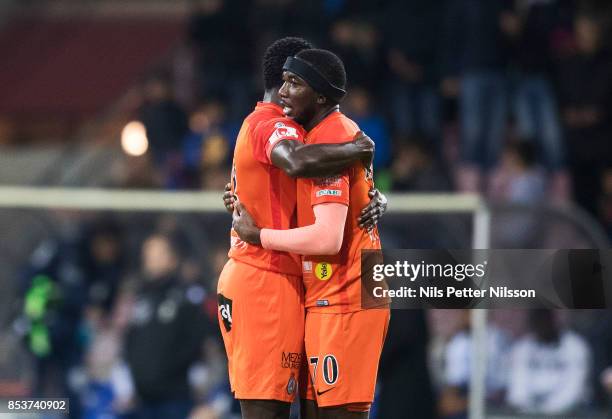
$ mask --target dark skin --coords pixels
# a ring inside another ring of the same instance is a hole
[[[346,407],[342,406],[330,408],[318,408],[316,401],[312,400],[302,399],[300,401],[300,409],[301,417],[305,419],[367,419],[370,412],[352,412],[347,410]]]
[[[371,199],[369,204],[361,210],[358,220],[359,226],[366,229],[371,230],[378,222],[387,209],[388,202],[386,196],[374,187],[368,194]],[[234,205],[236,199],[231,190],[232,188],[231,183],[227,183],[224,190],[223,199],[226,210],[230,213],[234,213]]]
[[[339,104],[330,100],[325,96],[317,92],[301,78],[295,74],[288,71],[283,72],[283,84],[279,90],[278,95],[280,99],[280,104],[283,108],[283,114],[299,123],[308,131],[312,130],[316,126],[331,113],[339,111]],[[369,159],[362,159],[365,167],[367,168],[371,167],[374,156],[373,153]]]
[[[308,132],[331,113],[339,110],[339,105],[329,100],[323,95],[318,93],[302,79],[293,73],[286,71],[283,74],[283,84],[278,92],[280,103],[283,108],[283,113],[290,118],[301,124]]]
[[[318,144],[306,145],[292,140],[281,140],[273,149],[271,153],[271,160],[273,165],[283,170],[288,176],[305,178],[326,177],[338,174],[357,160],[361,160],[365,163],[371,160],[374,150],[374,143],[366,134],[360,131],[355,136],[353,141],[339,144]]]
[[[307,130],[311,129],[332,112],[339,110],[339,105],[331,102],[324,96],[317,93],[301,78],[290,72],[284,72],[283,77],[284,82],[278,92],[278,98],[285,114],[304,126]],[[261,244],[259,235],[261,231],[248,211],[242,206],[237,206],[237,211],[233,213],[233,226],[241,239],[249,243],[257,245]],[[361,228],[372,229],[386,210],[388,199],[375,188],[369,194],[371,201],[361,212],[358,222]],[[227,210],[231,212],[234,208],[235,197],[229,191],[228,183],[224,197],[224,202]],[[281,148],[281,143],[272,150],[273,163],[276,150]],[[371,158],[364,162],[368,167],[372,162]],[[296,143],[293,141],[284,141],[284,143]],[[313,147],[313,145],[305,147]]]
[[[322,144],[306,145],[287,140],[280,141],[271,152],[272,163],[291,177],[324,177],[338,174],[357,160],[361,160],[367,167],[372,163],[374,149],[372,140],[361,131],[356,134],[354,141],[340,144]],[[297,113],[299,118],[294,118],[298,123],[306,122],[310,130],[326,116],[339,108],[337,104],[330,104],[325,97],[318,94],[300,78],[286,71],[283,76],[284,83],[278,93],[274,90],[267,91],[263,101],[282,105],[288,117]],[[387,199],[381,192],[374,188],[369,194],[371,201],[362,211],[358,220],[360,227],[370,230],[374,227],[387,208]],[[260,230],[250,214],[241,206],[238,210],[238,217],[234,217],[234,227],[242,240],[252,244],[260,245],[259,234]],[[228,212],[234,212],[235,197],[231,191],[231,184],[227,183],[223,197],[224,204]],[[309,101],[322,102],[320,107],[305,107],[304,103]],[[289,95],[297,93],[304,99],[293,102],[289,101]],[[303,114],[310,115],[310,120]]]
[[[272,163],[291,177],[322,177],[334,175],[349,167],[356,161],[372,161],[374,150],[374,143],[368,136],[360,132],[355,136],[354,141],[341,144],[328,144],[306,145],[294,141],[282,140],[274,148],[271,154]],[[275,400],[244,400],[240,400],[242,419],[284,419],[290,416],[290,403]],[[225,207],[232,213],[234,209],[234,198],[231,194],[231,184],[227,184],[224,196]],[[277,89],[270,89],[265,92],[263,102],[273,103],[280,105]],[[375,220],[386,210],[386,197],[385,199],[385,208],[370,208],[370,212],[374,212]]]
[[[227,183],[223,198],[225,206],[228,212],[232,212],[233,216],[233,221],[232,226],[242,240],[251,244],[260,245],[260,234],[261,230],[257,225],[252,215],[246,209],[243,205],[236,201],[235,197],[231,192],[231,184]],[[358,220],[360,227],[370,230],[378,223],[378,221],[387,208],[387,197],[375,188],[367,193],[371,199],[369,204],[362,210]]]
[[[372,160],[374,153],[374,143],[367,135],[360,131],[355,136],[353,141],[339,144],[320,144],[306,145],[295,141],[283,140],[274,147],[271,154],[272,163],[291,177],[323,177],[335,175],[352,165],[356,161],[360,160],[366,163]],[[265,92],[263,102],[274,103],[283,106],[277,89],[270,89]]]
[[[285,115],[299,122],[308,132],[313,128],[332,112],[339,110],[339,105],[330,101],[324,96],[313,90],[306,82],[296,75],[290,72],[284,72],[283,76],[284,84],[279,90],[279,94]],[[307,401],[302,403],[304,416],[310,419],[316,418],[319,419],[367,419],[369,412],[352,412],[341,406],[330,408],[319,408],[315,417],[312,406],[317,403]],[[241,221],[236,219],[236,215],[234,215],[234,223]]]
[[[279,90],[279,95],[284,114],[299,123],[308,131],[314,127],[332,112],[339,110],[338,104],[331,102],[324,96],[316,92],[303,80],[295,74],[285,71],[283,75],[284,84]],[[308,419],[368,419],[369,412],[358,412],[350,411],[344,406],[339,406],[328,408],[318,408],[315,401],[302,400],[301,406],[302,416]],[[233,214],[233,226],[242,240],[255,244],[260,244],[260,230],[246,209],[238,202],[232,201],[235,205],[235,210]],[[359,220],[362,224],[364,215],[372,212],[371,203],[363,210]],[[375,213],[374,225],[380,215]],[[371,165],[371,159],[366,165]],[[369,197],[373,197],[372,190]],[[386,197],[384,205],[386,209]]]
[[[290,404],[288,403],[275,400],[240,400],[240,404],[242,416],[243,419],[285,419],[290,417]]]

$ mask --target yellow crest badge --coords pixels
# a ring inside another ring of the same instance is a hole
[[[329,279],[333,273],[332,265],[330,263],[326,262],[321,262],[316,264],[314,272],[316,277],[320,280],[325,281]]]

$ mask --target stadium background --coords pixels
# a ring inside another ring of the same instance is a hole
[[[378,188],[392,194],[389,213],[380,225],[384,246],[401,248],[463,248],[472,246],[472,218],[449,210],[439,214],[402,211],[402,193],[459,192],[480,193],[491,205],[490,247],[543,248],[609,247],[612,217],[612,114],[612,57],[609,53],[611,8],[606,1],[538,0],[324,0],[80,1],[4,0],[0,2],[0,183],[5,186],[68,187],[165,190],[220,191],[227,181],[234,139],[241,120],[261,95],[260,57],[267,44],[284,35],[299,35],[336,52],[345,60],[351,91],[342,108],[377,142],[376,179]],[[140,259],[168,260],[167,253],[177,252],[180,288],[200,310],[202,328],[189,373],[195,418],[231,417],[236,411],[227,388],[224,356],[216,325],[215,280],[226,258],[229,217],[220,209],[211,211],[82,210],[17,204],[15,189],[3,188],[0,213],[0,398],[32,395],[72,397],[72,417],[136,417],[143,404],[126,371],[134,357],[150,362],[172,362],[159,351],[126,342],[139,289],[151,273]],[[531,416],[596,417],[610,411],[612,351],[612,316],[607,312],[586,310],[532,315],[518,311],[498,311],[489,314],[485,390],[488,412],[503,417]],[[461,310],[395,311],[381,366],[380,387],[372,418],[465,418],[471,367],[469,319]],[[543,319],[564,338],[549,344],[536,337]],[[143,248],[146,239],[158,231],[172,238],[167,248]],[[162,383],[158,402],[175,397]],[[536,382],[531,394],[518,396],[515,390]],[[150,202],[156,209],[169,195],[159,195]],[[528,374],[511,374],[527,365]]]

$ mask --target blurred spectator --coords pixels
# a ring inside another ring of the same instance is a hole
[[[422,1],[418,0],[391,1],[384,13],[384,24],[381,28],[387,53],[386,59],[390,72],[387,89],[390,100],[394,127],[398,134],[410,136],[422,134],[433,140],[439,141],[442,120],[441,119],[440,98],[438,93],[439,73],[439,11],[443,9],[445,0]]]
[[[127,156],[121,161],[116,163],[111,169],[112,170],[114,183],[122,188],[129,189],[157,189],[165,187],[165,173],[157,166],[155,166],[151,153],[147,153],[141,156]]]
[[[144,102],[138,111],[139,118],[145,126],[154,165],[164,173],[167,169],[166,167],[172,159],[176,159],[179,154],[181,146],[181,141],[188,129],[187,114],[174,99],[169,81],[164,75],[156,75],[147,80],[143,88]]]
[[[128,367],[120,358],[121,343],[118,336],[109,330],[99,332],[91,345],[86,358],[86,364],[87,380],[82,393],[83,419],[119,419],[132,410],[134,401],[134,385]]]
[[[460,172],[459,185],[461,190],[476,191],[481,189],[481,174],[492,167],[496,163],[503,145],[507,114],[507,84],[506,69],[509,57],[509,38],[501,22],[508,12],[510,4],[510,0],[448,0],[443,47],[443,78],[441,87],[445,96],[459,95],[462,161],[467,167]]]
[[[549,195],[547,178],[543,169],[536,165],[536,156],[535,143],[531,141],[521,141],[508,144],[503,152],[500,164],[490,178],[488,196],[495,202],[510,204],[537,205],[544,203]],[[529,247],[540,238],[539,219],[537,215],[530,211],[515,211],[505,212],[501,211],[495,215],[496,219],[492,226],[493,233],[502,247],[514,248],[519,247]]]
[[[248,2],[244,0],[195,0],[193,4],[193,12],[189,22],[188,37],[195,50],[199,85],[199,99],[214,97],[226,99],[231,119],[241,120],[248,112],[251,102],[253,87],[250,80],[252,71],[254,37],[250,35],[248,21],[244,20],[248,13]]]
[[[458,329],[448,343],[445,352],[444,386],[440,396],[440,414],[442,418],[451,419],[458,419],[467,418],[467,413],[470,377],[473,366],[473,343],[470,328],[470,310],[460,310],[461,320]],[[503,399],[507,384],[508,366],[506,360],[509,340],[505,333],[493,325],[489,324],[487,330],[487,344],[486,348],[487,358],[486,375],[485,379],[486,397],[488,403],[499,405]]]
[[[577,203],[596,215],[598,198],[601,192],[600,179],[602,169],[612,164],[612,150],[609,146],[610,135],[612,134],[612,77],[612,57],[603,37],[604,28],[601,16],[582,13],[575,20],[576,53],[561,61],[559,69],[559,84],[563,119],[568,141],[570,170],[574,181],[573,192]]]
[[[399,191],[413,191],[417,192],[434,191],[447,191],[451,189],[451,183],[439,164],[432,149],[433,145],[431,141],[418,137],[414,137],[405,142],[403,141],[397,141],[397,148],[391,168],[392,182],[392,189]]]
[[[124,268],[124,248],[122,240],[120,227],[110,220],[104,220],[96,223],[90,230],[86,232],[87,242],[84,264],[85,275],[87,276],[89,292],[88,298],[89,304],[102,308],[107,312],[114,306],[115,298]]]
[[[543,201],[546,195],[547,182],[546,177],[541,169],[536,163],[536,150],[533,141],[521,141],[519,142],[511,143],[506,146],[501,159],[501,163],[492,178],[489,187],[489,196],[496,201],[512,203],[531,204],[537,204]]]
[[[612,405],[612,310],[586,310],[578,311],[576,316],[571,318],[572,322],[571,324],[574,329],[581,332],[587,338],[593,354],[592,370],[588,378],[593,390],[593,399],[594,405],[598,408],[607,408],[609,411]]]
[[[429,336],[428,328],[424,310],[397,310],[393,315],[389,325],[388,334],[381,357],[379,371],[380,396],[377,400],[376,417],[383,419],[403,419],[408,411],[414,418],[435,418],[435,402],[428,367],[427,349]]]
[[[249,21],[249,36],[257,39],[257,48],[252,57],[256,57],[254,61],[257,62],[257,70],[264,51],[272,42],[284,36],[300,36],[319,46],[326,40],[327,30],[332,21],[332,17],[337,18],[339,13],[346,7],[347,3],[343,0],[329,2],[319,0],[306,2],[294,0],[247,0],[249,11],[248,17]],[[258,78],[257,82],[261,82],[261,78]]]
[[[87,303],[88,285],[83,267],[82,252],[84,242],[76,220],[68,216],[61,225],[59,237],[43,241],[35,249],[25,270],[23,318],[27,327],[25,331],[27,339],[27,345],[35,360],[35,379],[33,393],[36,397],[69,397],[76,400],[76,395],[69,379],[81,363],[84,348],[79,336],[80,326],[84,309]],[[70,418],[80,418],[79,404],[75,402],[70,411]]]
[[[193,406],[189,395],[188,372],[190,366],[198,357],[203,337],[209,332],[211,327],[203,313],[202,301],[193,301],[180,282],[178,270],[179,266],[179,255],[172,238],[161,234],[152,234],[144,243],[142,249],[142,283],[133,308],[130,326],[126,338],[126,356],[134,381],[140,404],[137,416],[143,419],[184,419]]]
[[[342,105],[342,110],[359,125],[360,129],[369,135],[375,141],[376,147],[376,151],[374,161],[374,168],[382,168],[387,166],[391,159],[391,147],[388,128],[384,116],[374,110],[371,98],[367,90],[361,87],[352,87]]]
[[[512,349],[507,401],[509,405],[523,412],[547,415],[569,413],[586,402],[589,391],[588,379],[591,354],[584,338],[568,330],[563,330],[559,325],[554,313],[549,310],[532,310],[529,316],[529,326],[532,332],[517,342]]]
[[[230,389],[227,370],[227,359],[224,352],[220,334],[214,338],[207,339],[202,346],[202,352],[201,359],[191,367],[189,374],[189,380],[199,405],[192,413],[192,416],[199,417],[204,417],[205,412],[209,417],[223,417],[231,412],[239,414],[239,409],[234,410],[235,400],[229,389]]]
[[[375,91],[379,86],[380,78],[377,76],[381,66],[382,58],[380,54],[378,29],[368,20],[363,17],[340,20],[332,24],[330,36],[332,50],[341,57],[347,69],[348,79],[350,85],[363,86],[371,91]]]
[[[180,173],[173,181],[175,187],[182,188],[192,188],[206,186],[210,183],[209,178],[221,172],[225,172],[222,176],[224,182],[229,175],[229,166],[231,155],[230,150],[238,133],[238,126],[227,122],[225,118],[225,108],[221,102],[211,101],[197,108],[190,116],[190,130],[183,140],[183,166]]]
[[[202,185],[204,189],[217,190],[222,190],[225,185],[230,179],[231,171],[230,167],[225,164],[228,158],[230,151],[226,141],[222,138],[217,136],[209,139],[206,143],[202,154],[204,169],[202,175]]]
[[[516,120],[519,137],[532,139],[542,151],[543,162],[549,170],[554,172],[563,168],[564,160],[564,145],[562,141],[561,129],[557,106],[557,102],[551,79],[553,66],[552,37],[559,24],[560,6],[558,0],[532,0],[528,1],[516,1],[515,13],[507,13],[502,18],[502,28],[513,39],[513,62],[516,75],[514,82],[514,113]]]

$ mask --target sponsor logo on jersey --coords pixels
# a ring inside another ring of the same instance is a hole
[[[322,391],[317,390],[317,395],[320,396],[334,389],[335,387],[331,388],[330,388],[326,390]]]
[[[321,187],[339,187],[341,184],[341,177],[339,176],[331,176],[333,177],[318,178],[314,180],[315,185]]]
[[[299,369],[301,365],[302,361],[302,353],[290,352],[282,352],[281,361],[281,367],[284,368],[295,369]]]
[[[327,300],[317,300],[316,302],[316,306],[319,307],[326,307],[330,305],[329,301]]]
[[[340,196],[342,195],[342,191],[341,190],[329,189],[323,189],[325,190],[320,190],[316,192],[316,197],[327,196]]]
[[[306,273],[312,273],[312,262],[310,261],[303,261],[303,272]]]
[[[279,141],[283,139],[288,139],[292,138],[299,139],[299,135],[296,128],[284,125],[285,124],[278,122],[280,123],[275,124],[275,128],[276,128],[269,138],[268,140],[271,145],[275,144]]]
[[[226,297],[221,294],[218,294],[218,310],[225,328],[226,332],[230,332],[232,327],[232,300]]]
[[[330,263],[326,262],[321,262],[316,264],[315,269],[315,276],[320,280],[325,281],[329,279],[333,273],[332,265]]]
[[[286,389],[288,394],[290,395],[294,393],[296,389],[297,385],[294,373],[292,373],[288,381]]]

